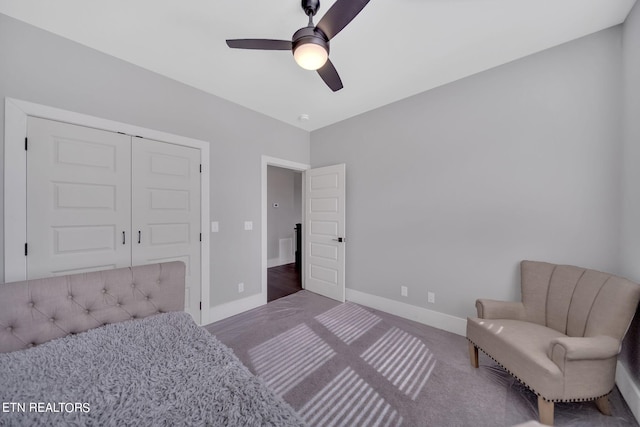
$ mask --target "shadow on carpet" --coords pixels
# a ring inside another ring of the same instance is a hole
[[[470,367],[466,338],[349,302],[342,304],[306,291],[302,291],[253,310],[204,327],[233,350],[243,363],[296,410],[309,426],[315,426],[511,426],[537,418],[537,397],[486,356],[481,355],[479,370]],[[556,426],[637,426],[635,419],[616,388],[611,397],[613,416],[603,416],[591,402],[556,404],[555,413]]]

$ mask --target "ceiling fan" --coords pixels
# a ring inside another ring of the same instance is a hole
[[[291,50],[297,63],[303,68],[310,70],[316,70],[322,79],[334,92],[343,88],[342,81],[334,66],[328,57],[330,40],[349,24],[360,12],[368,4],[369,0],[337,0],[314,27],[313,19],[320,6],[320,0],[301,0],[302,8],[309,19],[307,26],[298,30],[294,33],[291,41],[267,39],[239,39],[225,40],[229,48],[267,50]]]

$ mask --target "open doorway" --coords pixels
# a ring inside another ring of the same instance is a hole
[[[269,165],[267,170],[267,302],[272,301],[302,290],[302,205],[303,201],[302,192],[302,173],[295,170]]]

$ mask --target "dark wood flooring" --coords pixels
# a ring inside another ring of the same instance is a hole
[[[268,286],[267,293],[268,303],[275,300],[302,290],[300,274],[295,270],[295,263],[274,267],[268,269]]]

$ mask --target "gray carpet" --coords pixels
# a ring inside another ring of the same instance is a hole
[[[474,369],[469,365],[467,340],[463,337],[351,303],[342,304],[306,291],[302,291],[256,309],[207,326],[207,330],[232,349],[244,364],[290,404],[310,426],[492,426],[511,426],[537,418],[537,398],[485,355],[480,356],[480,369]],[[616,388],[611,397],[613,416],[609,417],[600,414],[593,403],[556,404],[556,426],[637,426],[635,419]]]

